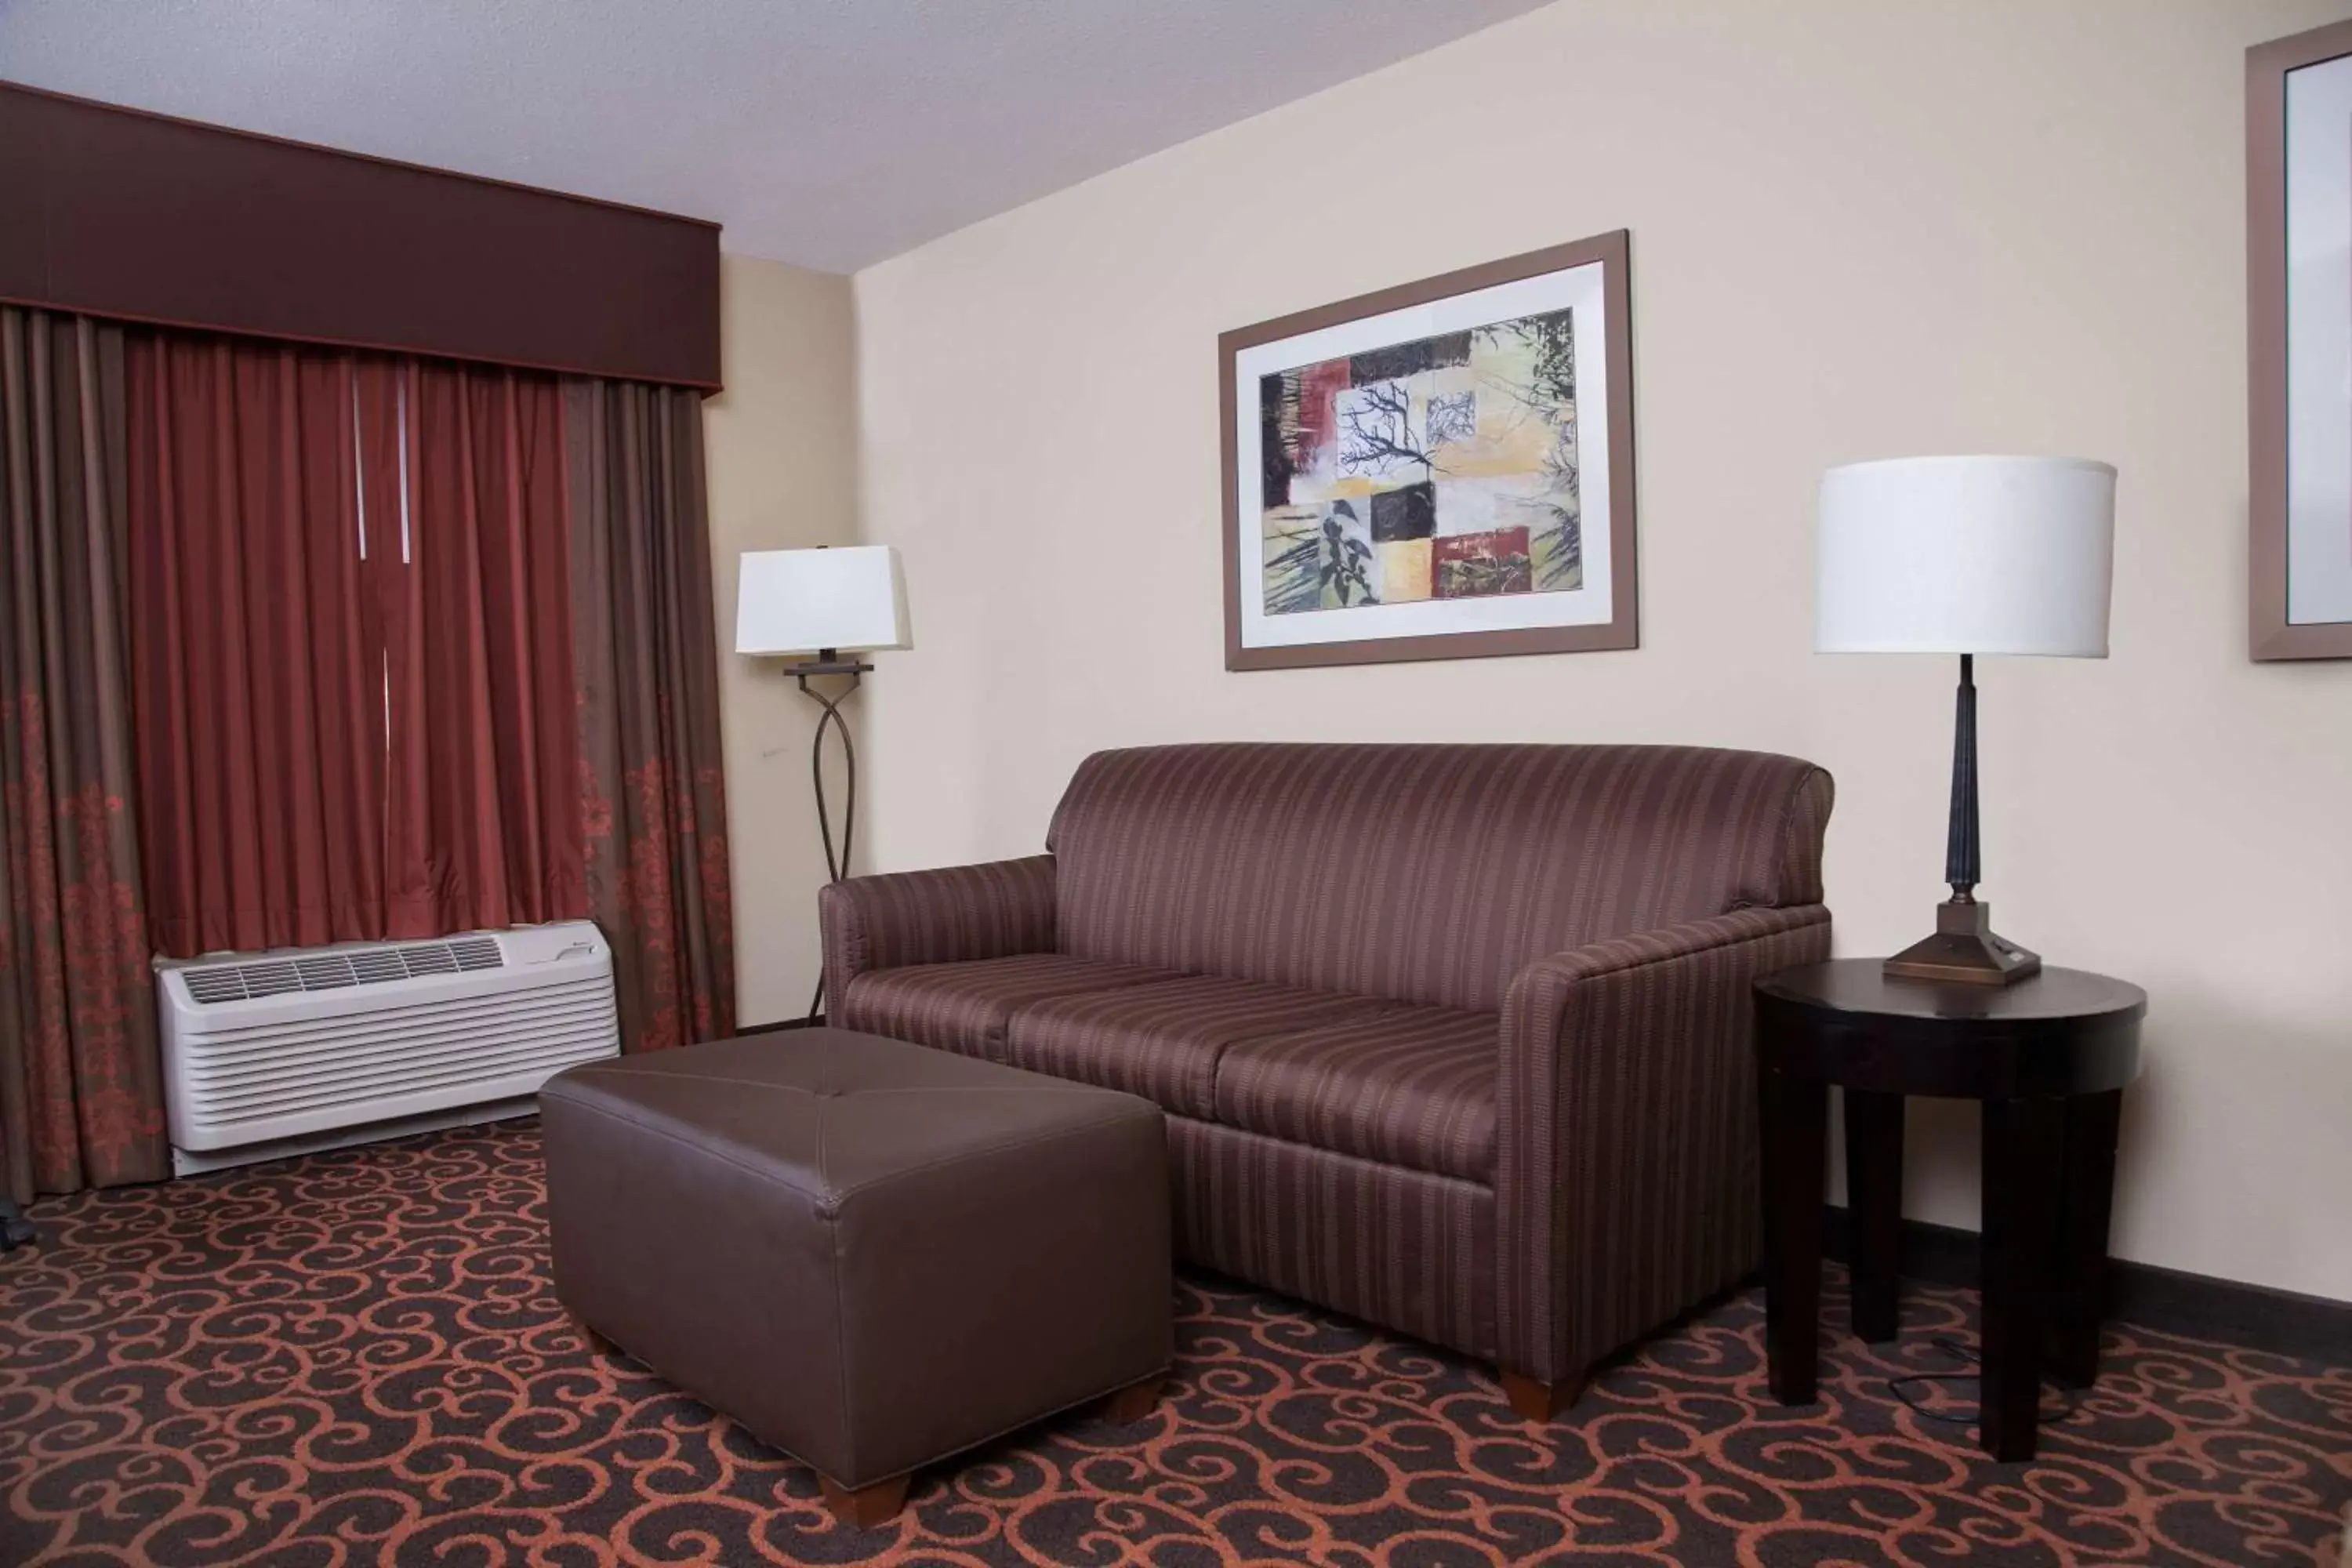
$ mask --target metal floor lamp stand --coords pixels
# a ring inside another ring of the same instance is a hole
[[[862,675],[875,669],[873,664],[842,657],[836,649],[821,649],[816,659],[785,667],[797,680],[800,689],[824,709],[813,736],[811,763],[818,821],[830,883],[838,883],[848,875],[854,834],[856,795],[855,747],[839,706],[860,686]],[[836,734],[845,761],[845,788],[840,842],[836,854],[823,765],[827,730]],[[848,684],[832,696],[810,685],[813,678],[847,676]],[[818,1017],[824,1000],[822,971],[806,1016],[812,1023]]]

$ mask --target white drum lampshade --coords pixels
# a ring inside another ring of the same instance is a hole
[[[1823,478],[1820,498],[1816,647],[1821,652],[1910,652],[2105,658],[2107,653],[2116,469],[2107,464],[2079,458],[2021,457],[1930,457],[1862,463],[1832,469]]]
[[[886,545],[743,552],[740,560],[736,652],[750,655],[902,649],[911,647],[903,574],[896,549]]]

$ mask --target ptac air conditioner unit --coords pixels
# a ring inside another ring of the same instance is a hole
[[[170,1133],[182,1173],[419,1129],[527,1112],[544,1080],[566,1066],[618,1053],[612,952],[594,925],[583,921],[425,942],[341,945],[157,963]]]

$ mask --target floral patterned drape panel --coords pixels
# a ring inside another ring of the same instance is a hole
[[[83,319],[0,307],[0,1175],[12,1197],[163,1178],[170,1168],[133,810],[135,799],[124,621],[123,498],[124,379],[121,332]]]
[[[591,914],[615,949],[622,1037],[626,1051],[659,1049],[732,1034],[735,994],[729,855],[721,766],[715,623],[705,498],[700,395],[689,390],[599,381],[565,383],[565,437],[572,527],[572,635],[579,716],[580,795]]]

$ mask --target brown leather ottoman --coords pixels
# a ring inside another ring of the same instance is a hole
[[[911,1470],[1051,1414],[1113,1394],[1113,1417],[1134,1420],[1149,1410],[1172,1350],[1170,1222],[1163,1117],[1148,1100],[880,1037],[820,1027],[586,1064],[561,1073],[541,1091],[555,1285],[562,1302],[595,1333],[820,1472],[827,1503],[849,1523],[877,1524],[898,1510]]]

